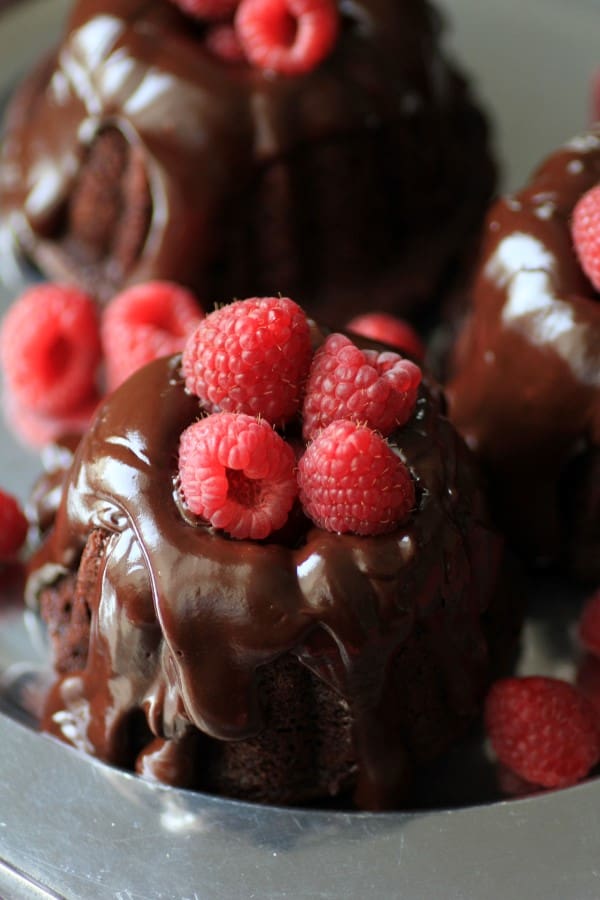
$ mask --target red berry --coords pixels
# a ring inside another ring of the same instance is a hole
[[[235,26],[242,46],[250,62],[257,67],[287,75],[298,75],[311,71],[327,57],[336,43],[339,25],[339,15],[335,0],[241,0],[235,18]]]
[[[206,417],[190,426],[181,436],[179,454],[179,467],[181,490],[185,503],[192,512],[238,539],[263,539],[284,525],[297,493],[295,473],[295,457],[292,449],[272,428],[266,421],[242,414],[222,413]]]
[[[600,291],[600,185],[597,185],[582,196],[574,208],[572,224],[572,235],[575,246],[582,268],[596,290]]]
[[[347,330],[370,339],[384,343],[403,351],[419,361],[423,360],[425,353],[425,348],[422,341],[412,326],[405,321],[383,312],[374,312],[356,316],[347,325]]]
[[[546,787],[561,787],[574,784],[587,775],[600,758],[600,736],[593,707],[573,686],[553,678],[542,677],[507,678],[497,682],[492,688],[486,700],[485,717],[489,737],[500,762],[528,781]]]
[[[405,520],[415,504],[415,490],[409,471],[383,438],[368,428],[346,420],[334,422],[322,431],[308,447],[298,464],[298,477],[301,503],[307,515],[320,527],[333,532],[373,535],[391,531]]]
[[[41,448],[66,435],[81,435],[87,430],[96,411],[100,397],[94,390],[78,407],[61,416],[45,416],[28,409],[14,399],[10,392],[6,392],[3,399],[4,403],[4,410],[8,423],[19,439],[26,444],[35,448]]]
[[[581,614],[578,628],[580,641],[584,648],[600,657],[600,590],[597,590],[589,599],[585,605]]]
[[[0,489],[0,560],[5,561],[15,556],[22,546],[26,538],[28,529],[28,523],[18,501],[11,495]]]
[[[386,436],[409,419],[414,409],[419,385],[421,381],[421,371],[415,364],[393,352],[380,352],[373,350],[360,350],[344,335],[332,334],[325,341],[314,357],[307,384],[303,413],[304,421],[303,433],[306,439],[313,437],[321,429],[338,419],[350,419],[365,424]]]
[[[239,0],[172,0],[184,13],[199,19],[216,20],[226,18],[232,14],[238,6]]]
[[[105,356],[108,390],[113,390],[139,368],[153,360],[182,350],[186,340],[201,320],[203,315],[196,297],[189,290],[170,282],[153,281],[131,287],[114,298],[106,308],[102,322],[102,340]]]
[[[582,695],[591,703],[600,723],[600,659],[593,655],[587,654],[580,663],[578,667],[576,679],[577,687]]]
[[[0,341],[0,351],[8,390],[16,401],[31,411],[50,416],[68,414],[93,393],[101,351],[96,306],[91,297],[74,287],[63,285],[43,284],[27,290],[10,308],[3,323]]]
[[[292,418],[298,411],[311,358],[310,330],[306,316],[297,304],[287,298],[253,298],[233,303],[210,314],[203,320],[187,342],[183,356],[183,370],[188,390],[199,398],[209,411],[223,410],[261,416],[272,424],[279,425]]]
[[[238,37],[237,33],[232,25],[227,23],[219,23],[208,28],[204,37],[204,44],[211,55],[225,63],[232,65],[239,64],[245,62],[246,58]]]

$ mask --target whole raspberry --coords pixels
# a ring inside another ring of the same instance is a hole
[[[600,758],[600,735],[592,705],[574,687],[556,679],[544,677],[507,678],[497,682],[488,693],[485,709],[486,725],[491,742],[500,762],[528,781],[548,788],[572,785],[587,775]]]
[[[405,321],[383,312],[372,312],[357,316],[350,321],[346,327],[348,331],[389,345],[407,353],[418,361],[422,361],[425,354],[425,348],[422,341],[412,326]]]
[[[594,709],[598,720],[600,723],[600,660],[596,655],[586,654],[579,664],[577,669],[576,682],[577,687],[581,694],[590,702]]]
[[[335,0],[241,0],[235,18],[235,26],[242,46],[249,61],[257,67],[286,75],[298,75],[311,71],[327,57],[336,43],[339,26],[339,15]]]
[[[0,489],[0,561],[11,560],[21,548],[26,538],[28,529],[28,523],[18,501],[11,495]]]
[[[191,511],[237,539],[263,539],[284,525],[297,493],[295,473],[295,457],[292,449],[272,428],[266,421],[242,414],[222,413],[209,416],[191,425],[180,437],[179,468],[181,491],[185,503]]]
[[[184,13],[198,19],[212,20],[224,19],[231,15],[237,8],[239,0],[172,0]]]
[[[360,350],[343,334],[331,334],[314,356],[307,384],[303,412],[303,433],[306,439],[313,437],[321,429],[338,419],[351,419],[365,424],[386,436],[409,419],[414,409],[419,385],[421,381],[421,371],[415,364],[393,352],[378,352],[374,350]]]
[[[208,315],[189,338],[183,353],[183,370],[188,390],[198,396],[208,411],[242,412],[251,415],[260,415],[272,424],[279,425],[292,418],[298,411],[311,358],[310,331],[306,315],[290,298],[250,298],[235,302]]]
[[[572,237],[582,268],[596,290],[600,292],[600,185],[597,185],[582,196],[574,208],[572,223]]]
[[[15,434],[22,442],[34,448],[41,448],[67,435],[82,435],[89,427],[92,419],[97,409],[100,398],[98,394],[93,393],[81,403],[79,407],[73,409],[62,415],[53,416],[40,414],[18,403],[8,390],[3,397],[4,412],[8,423]]]
[[[79,407],[94,393],[96,374],[101,356],[100,339],[96,306],[92,298],[75,287],[53,284],[43,284],[27,290],[10,308],[3,322],[0,340],[0,350],[7,388],[16,401],[31,411],[45,415],[64,415]]]
[[[600,657],[600,590],[598,590],[587,601],[580,616],[578,627],[579,636],[581,643],[586,650]]]
[[[101,329],[102,341],[105,357],[108,390],[113,390],[140,367],[153,360],[182,350],[186,340],[202,319],[203,315],[196,297],[189,290],[170,282],[154,281],[133,286],[116,296],[105,309]]]
[[[246,58],[238,37],[237,33],[232,25],[228,23],[219,23],[208,28],[204,37],[204,45],[212,56],[230,65],[240,64],[246,61]]]
[[[307,515],[320,527],[332,532],[374,535],[389,532],[405,521],[415,504],[415,490],[409,471],[381,436],[366,427],[347,420],[333,422],[323,430],[307,448],[298,465],[298,479],[301,503]]]

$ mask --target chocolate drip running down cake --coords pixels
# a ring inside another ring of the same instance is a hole
[[[368,537],[327,532],[295,513],[283,529],[265,541],[235,540],[183,515],[176,495],[177,449],[181,433],[199,417],[198,399],[185,390],[179,355],[156,361],[135,374],[105,402],[75,454],[53,525],[31,564],[27,600],[46,620],[53,648],[56,679],[47,699],[42,726],[49,732],[99,758],[172,784],[255,801],[302,804],[349,797],[361,809],[397,808],[408,802],[413,771],[436,758],[470,726],[479,710],[490,676],[491,660],[513,627],[497,587],[502,557],[502,542],[489,527],[470,454],[444,415],[440,390],[425,378],[411,419],[387,439],[411,472],[418,500],[407,521],[387,533]],[[38,489],[37,498],[47,523],[51,502]]]
[[[586,276],[575,251],[571,225],[576,202],[600,182],[600,132],[579,136],[547,158],[523,190],[498,202],[490,211],[480,270],[474,287],[473,310],[455,352],[454,373],[448,388],[451,418],[488,467],[495,508],[507,533],[532,559],[563,562],[580,577],[598,583],[600,572],[600,295]]]
[[[298,297],[324,321],[345,322],[366,305],[406,314],[443,295],[471,252],[495,180],[485,121],[472,99],[464,77],[441,55],[439,20],[425,0],[362,0],[340,4],[340,31],[333,52],[313,70],[301,75],[275,75],[244,64],[232,65],[212,56],[205,44],[206,24],[186,16],[169,0],[78,0],[59,50],[41,63],[17,93],[9,109],[1,169],[1,204],[5,221],[24,249],[50,278],[75,280],[105,300],[126,284],[159,278],[176,280],[195,288],[201,300],[282,293]]]

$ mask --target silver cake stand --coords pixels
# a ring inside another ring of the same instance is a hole
[[[0,897],[4,899],[58,897],[112,900],[275,898],[405,898],[409,900],[506,900],[597,900],[600,896],[600,779],[571,789],[508,802],[493,801],[489,764],[480,741],[459,748],[438,774],[442,807],[393,815],[268,808],[233,802],[154,785],[91,760],[37,732],[23,707],[35,705],[36,691],[44,678],[44,654],[27,631],[17,590],[4,593],[0,607]],[[479,80],[482,95],[494,111],[508,185],[517,185],[537,159],[586,124],[586,89],[591,70],[597,62],[598,0],[505,0],[500,4],[483,4],[478,0],[445,0],[456,27],[451,40]],[[572,675],[571,629],[579,600],[558,583],[546,582],[537,588],[526,626],[519,666],[521,671]],[[58,34],[68,3],[62,0],[0,1],[0,86],[5,94],[27,67]],[[39,459],[15,443],[6,429],[0,426],[0,485],[25,497],[39,469]],[[0,246],[0,301],[3,308],[19,288],[21,274]],[[456,809],[459,796],[472,804]]]

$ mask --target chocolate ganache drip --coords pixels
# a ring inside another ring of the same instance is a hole
[[[572,211],[581,196],[600,182],[600,135],[597,131],[574,139],[544,161],[524,190],[498,201],[489,214],[480,271],[473,292],[473,310],[455,354],[455,373],[447,389],[452,419],[488,467],[497,511],[510,536],[533,558],[566,562],[581,577],[597,582],[600,570],[600,298],[583,273],[574,249],[571,228]]]
[[[490,671],[486,619],[498,572],[501,544],[488,527],[469,453],[441,413],[439,391],[423,384],[413,419],[389,439],[415,478],[419,504],[407,524],[384,536],[360,537],[323,532],[304,519],[265,542],[234,541],[182,513],[176,486],[178,440],[182,432],[200,413],[197,399],[186,393],[180,373],[180,356],[154,362],[127,381],[105,403],[75,455],[52,530],[31,564],[27,600],[36,609],[55,591],[66,590],[80,622],[83,603],[90,619],[88,658],[67,668],[56,662],[58,678],[48,698],[42,727],[106,761],[128,766],[174,784],[223,790],[236,796],[292,802],[315,799],[314,785],[295,792],[253,791],[206,774],[220,764],[238,769],[239,754],[257,752],[273,734],[273,683],[286,686],[290,705],[305,704],[311,695],[325,703],[335,745],[318,748],[338,773],[319,786],[320,797],[350,787],[360,808],[391,808],[404,802],[411,768],[435,757],[467,726],[477,712]]]
[[[162,278],[190,284],[204,299],[281,293],[302,298],[328,320],[346,322],[353,308],[363,308],[366,286],[374,305],[401,309],[422,301],[438,289],[480,220],[492,188],[494,171],[487,148],[487,129],[461,78],[439,54],[437,19],[423,0],[361,0],[341,4],[342,27],[334,52],[319,68],[298,77],[276,76],[245,65],[228,65],[210,55],[203,42],[204,26],[187,17],[169,0],[78,0],[61,47],[28,78],[9,108],[0,174],[0,198],[4,219],[21,244],[51,277],[74,277],[105,300],[124,284]]]

